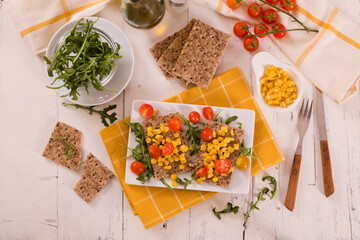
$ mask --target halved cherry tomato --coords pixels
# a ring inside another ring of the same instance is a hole
[[[247,24],[245,23],[247,22],[239,22],[234,25],[233,30],[234,34],[239,37],[242,38],[249,34],[249,28]]]
[[[250,52],[257,50],[259,45],[259,40],[255,37],[247,37],[244,41],[243,45],[246,50]]]
[[[215,171],[220,174],[224,174],[228,173],[231,169],[231,164],[229,160],[225,159],[220,159],[216,162],[215,167]]]
[[[230,8],[234,10],[240,7],[242,2],[242,0],[227,0],[226,3],[228,6]]]
[[[132,162],[130,167],[132,172],[138,175],[140,175],[143,171],[144,173],[144,164],[138,161],[133,161],[135,162]]]
[[[198,112],[194,111],[192,111],[189,115],[189,119],[192,123],[196,123],[200,121],[200,114]]]
[[[262,9],[261,5],[255,2],[256,3],[252,3],[248,8],[248,13],[250,16],[255,18],[260,16],[262,13]]]
[[[203,115],[207,120],[211,120],[213,117],[214,116],[214,112],[212,108],[210,107],[204,107],[202,111]]]
[[[281,24],[277,24],[273,26],[273,31],[286,30],[285,26]],[[272,34],[275,36],[273,37],[279,38],[283,38],[286,34],[286,32],[280,32]]]
[[[205,164],[204,166],[198,169],[196,173],[197,176],[200,177],[205,177],[208,173],[208,168]]]
[[[277,4],[279,0],[267,0],[265,1],[271,4]]]
[[[271,24],[275,23],[278,19],[278,15],[277,11],[276,11],[273,9],[266,9],[263,13],[262,15],[262,19],[265,23],[270,24]]]
[[[172,117],[169,121],[168,125],[169,129],[175,132],[179,130],[180,130],[181,126],[182,126],[182,122],[179,118],[175,117],[173,119]]]
[[[158,159],[161,155],[161,151],[159,147],[155,145],[151,145],[150,147],[149,145],[148,151],[149,149],[149,154],[152,159]]]
[[[239,156],[236,160],[236,167],[240,170],[246,170],[249,166],[250,162],[248,157],[244,156]]]
[[[295,9],[296,7],[296,0],[281,0],[281,7],[286,11],[291,11]]]
[[[202,128],[201,135],[201,139],[206,142],[208,142],[212,140],[213,138],[213,130],[210,128],[204,128],[203,130]]]
[[[146,118],[150,118],[153,114],[153,107],[151,105],[147,104],[142,104],[139,109],[139,113],[142,117]]]
[[[255,25],[254,30],[255,35],[262,34],[267,33],[265,32],[269,32],[269,28],[265,25],[260,23],[260,24]],[[267,36],[268,35],[264,35],[262,36],[258,36],[259,38],[263,38]]]
[[[170,155],[174,150],[174,146],[172,142],[169,142],[165,144],[162,150],[162,154],[165,155]]]

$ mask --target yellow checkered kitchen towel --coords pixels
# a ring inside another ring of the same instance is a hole
[[[319,33],[307,33],[304,31],[297,31],[289,32],[285,38],[281,39],[277,39],[271,36],[271,40],[276,44],[303,73],[311,81],[328,96],[340,104],[357,91],[357,83],[360,76],[360,24],[354,22],[341,12],[327,0],[298,0],[296,9],[291,13],[308,27],[319,30]],[[248,6],[255,0],[243,0],[241,7],[234,11],[225,4],[226,0],[194,0],[197,2],[226,16],[245,21],[251,24],[257,23],[260,21],[250,17],[247,12]],[[291,18],[280,12],[279,16],[279,20],[288,30],[302,27]],[[267,38],[260,41],[269,41]]]
[[[68,21],[79,18],[83,16],[88,16],[94,14],[104,8],[110,0],[29,0],[6,0],[4,6],[8,10],[21,35],[32,51],[38,54],[44,53],[51,38],[56,31]]]
[[[139,216],[145,227],[149,228],[195,205],[216,194],[212,192],[189,191],[176,189],[172,192],[166,188],[147,187],[141,186],[129,185],[125,183],[126,149],[119,144],[127,146],[129,130],[128,126],[124,122],[125,120],[129,121],[129,117],[100,131],[100,133],[124,192],[135,214]],[[256,158],[252,160],[251,176],[284,160],[282,155],[269,127],[266,122],[239,68],[234,68],[213,79],[207,91],[198,87],[193,87],[164,101],[169,102],[239,108],[255,110],[255,127],[253,153]]]

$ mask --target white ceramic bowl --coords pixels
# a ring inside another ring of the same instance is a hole
[[[103,40],[107,41],[104,36],[108,37],[111,41],[119,43],[121,47],[118,53],[123,57],[117,60],[113,71],[106,77],[102,80],[103,86],[116,92],[106,90],[98,91],[91,86],[89,88],[89,93],[91,100],[88,96],[84,88],[79,89],[80,96],[76,102],[69,97],[63,97],[64,100],[86,106],[100,105],[110,101],[116,97],[125,89],[131,78],[134,67],[134,56],[132,47],[130,42],[123,31],[115,24],[105,19],[101,18],[97,19],[97,17],[87,17],[83,19],[88,19],[94,21],[98,20],[93,26],[93,28],[97,29]],[[46,52],[46,57],[51,58],[56,50],[59,44],[67,33],[71,30],[80,19],[76,19],[67,23],[58,30],[51,39]],[[70,90],[63,88],[58,89],[59,96],[66,95]],[[49,77],[49,85],[53,82],[56,76],[52,77]],[[62,85],[61,82],[57,82],[54,87]],[[45,69],[47,75],[47,65],[45,61]]]
[[[283,63],[269,53],[267,52],[260,52],[254,56],[252,60],[252,64],[255,75],[255,79],[256,89],[255,96],[258,102],[275,111],[282,112],[289,111],[296,107],[296,106],[300,101],[302,97],[302,90],[303,92],[302,82],[299,76],[298,71],[294,65],[288,64]],[[260,83],[260,79],[263,75],[265,70],[268,65],[273,65],[279,68],[281,68],[285,71],[289,73],[290,79],[294,81],[296,85],[298,98],[294,100],[292,104],[284,108],[277,106],[268,105],[265,101],[261,95]]]

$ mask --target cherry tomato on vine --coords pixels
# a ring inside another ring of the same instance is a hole
[[[249,34],[249,28],[247,24],[245,23],[247,22],[239,22],[234,25],[233,30],[234,34],[239,37],[242,38]]]
[[[189,115],[189,119],[192,123],[196,123],[200,121],[200,114],[198,112],[194,111],[192,111]]]
[[[211,107],[204,107],[202,110],[203,115],[207,120],[211,120],[212,119],[214,115],[214,111],[213,110]]]
[[[227,0],[226,3],[228,6],[230,8],[234,10],[240,7],[242,2],[242,0]]]
[[[261,24],[256,24],[254,28],[254,31],[255,35],[262,34],[267,33],[265,32],[269,32],[269,28],[265,25],[260,23]],[[264,38],[268,35],[264,35],[262,36],[257,36],[260,38]]]
[[[265,1],[271,4],[276,4],[280,1],[278,0],[267,0]]]
[[[243,44],[245,49],[250,52],[257,50],[259,45],[259,40],[255,37],[247,37],[244,41],[244,43]]]
[[[140,175],[143,171],[144,173],[144,164],[138,161],[133,161],[135,162],[132,162],[130,167],[132,172],[138,175]]]
[[[295,9],[296,7],[296,0],[281,0],[281,7],[286,11],[291,11]]]
[[[172,117],[169,121],[168,126],[170,130],[175,132],[179,130],[180,130],[181,126],[182,126],[182,122],[179,118],[175,117],[173,119]]]
[[[281,24],[277,24],[275,25],[274,25],[272,29],[273,31],[286,30],[285,26]],[[279,38],[279,39],[284,37],[286,34],[286,32],[280,32],[272,34],[275,36],[273,37]]]
[[[139,113],[142,117],[146,118],[150,118],[153,114],[153,107],[151,105],[147,104],[142,104],[139,109]]]
[[[236,167],[240,170],[246,170],[249,166],[249,162],[250,164],[249,158],[245,156],[239,156],[236,160]]]
[[[231,164],[229,160],[225,159],[220,159],[216,162],[215,167],[215,171],[220,174],[224,174],[228,173],[231,169]]]
[[[155,145],[151,145],[150,147],[149,145],[148,151],[149,149],[149,154],[152,159],[158,159],[161,155],[161,151],[159,147]]]
[[[204,128],[203,130],[202,128],[201,135],[201,139],[206,142],[208,142],[212,140],[213,138],[213,130],[210,128]]]
[[[208,168],[205,164],[204,166],[197,170],[196,175],[199,177],[205,177],[208,173]]]
[[[169,142],[165,144],[162,150],[162,154],[165,155],[170,155],[174,150],[174,146],[172,142]]]
[[[276,10],[272,9],[267,9],[263,12],[262,16],[262,20],[266,23],[268,24],[272,24],[275,23],[278,19],[278,14]]]
[[[252,3],[248,8],[248,13],[250,16],[255,18],[260,16],[262,13],[262,8],[260,4],[259,6],[259,4],[255,2],[256,3]]]

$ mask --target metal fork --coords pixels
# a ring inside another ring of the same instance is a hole
[[[297,125],[299,134],[299,140],[297,148],[295,154],[291,171],[290,176],[289,184],[285,202],[285,205],[291,212],[294,208],[295,203],[298,181],[300,172],[300,168],[302,155],[302,148],[303,140],[304,136],[307,131],[312,113],[312,109],[313,101],[304,99],[301,105],[300,111],[299,112],[298,121]]]

